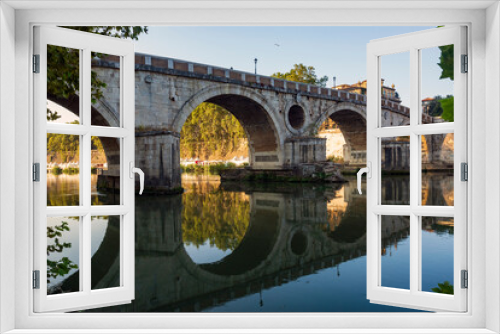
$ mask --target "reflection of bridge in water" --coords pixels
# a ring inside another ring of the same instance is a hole
[[[244,237],[234,251],[219,261],[206,264],[196,264],[185,250],[182,237],[182,196],[137,198],[136,208],[136,299],[130,304],[95,310],[113,312],[145,312],[198,311],[292,281],[325,268],[329,268],[366,254],[366,206],[364,196],[357,195],[354,185],[347,183],[341,186],[256,184],[248,186],[233,184],[224,184],[220,187],[227,192],[245,192],[250,198],[250,222]],[[91,261],[98,260],[110,271],[100,274],[102,278],[93,277],[93,285],[97,287],[114,286],[119,282],[118,271],[118,257],[111,258],[99,249]],[[383,245],[391,245],[407,237],[408,222],[402,219],[385,230]],[[111,230],[106,233],[101,249],[109,248],[104,244],[112,242]],[[331,210],[336,208],[340,211],[333,215]],[[347,205],[340,205],[342,199]],[[332,216],[341,218],[331,220]],[[336,200],[339,204],[332,207]]]
[[[141,312],[198,311],[273,287],[278,286],[325,268],[330,268],[342,263],[365,255],[366,207],[364,196],[358,195],[350,183],[340,186],[298,186],[270,184],[255,184],[248,186],[233,184],[223,184],[223,191],[244,192],[250,196],[250,223],[244,237],[234,251],[219,261],[207,264],[195,264],[187,253],[182,240],[182,196],[137,198],[136,222],[136,299],[130,304],[95,310],[114,312]],[[92,260],[100,263],[102,267],[110,269],[106,272],[94,273],[92,281],[94,287],[116,286],[119,281],[118,272],[118,257],[109,257],[109,244],[116,242],[117,235],[113,224],[110,224],[102,244]],[[393,245],[408,236],[408,222],[401,218],[384,230],[384,246]],[[72,276],[64,283],[71,284]],[[395,181],[393,186],[397,188],[400,183]]]

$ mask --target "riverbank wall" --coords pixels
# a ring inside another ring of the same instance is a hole
[[[323,162],[319,163],[303,163],[291,168],[276,170],[260,169],[238,168],[222,170],[220,174],[221,181],[250,181],[281,182],[346,182],[346,179],[342,175],[339,165],[331,162]]]

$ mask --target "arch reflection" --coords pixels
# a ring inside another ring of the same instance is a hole
[[[358,196],[354,179],[342,185],[296,184],[236,184],[194,179],[183,195],[136,197],[136,298],[131,304],[92,310],[102,312],[143,312],[208,311],[218,306],[280,287],[323,272],[329,269],[339,271],[335,276],[341,277],[339,269],[356,259],[363,260],[366,253],[366,200],[363,194]],[[92,261],[96,260],[104,269],[92,274],[92,285],[98,287],[109,286],[116,275],[118,257],[106,251],[117,240],[116,223],[110,222]],[[396,249],[396,245],[408,237],[405,224],[395,224],[393,230],[385,231],[383,243],[384,247]],[[196,256],[211,248],[223,251],[205,261],[197,261]],[[391,186],[398,194],[403,191],[399,177],[394,177]],[[73,273],[63,282],[63,286],[74,284],[79,271]],[[435,227],[422,226],[429,232],[441,231]],[[365,276],[365,266],[355,275]],[[359,283],[358,291],[364,291],[366,285]],[[427,182],[444,182],[430,177]]]

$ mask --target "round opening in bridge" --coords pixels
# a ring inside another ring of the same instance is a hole
[[[293,236],[291,240],[291,248],[292,252],[296,255],[303,255],[305,252],[307,248],[308,242],[307,237],[303,232],[299,231],[293,235]]]
[[[290,124],[295,130],[301,129],[305,122],[305,113],[302,107],[297,105],[293,105],[290,109],[288,113],[288,120]]]

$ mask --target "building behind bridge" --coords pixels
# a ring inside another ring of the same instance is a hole
[[[347,84],[343,84],[332,87],[333,89],[346,91],[350,93],[360,94],[362,95],[366,95],[367,85],[367,80],[362,81],[358,81],[357,83],[351,85]],[[391,87],[384,85],[385,79],[381,79],[382,95],[383,98],[400,104],[401,100],[397,92],[394,84],[391,85]]]

